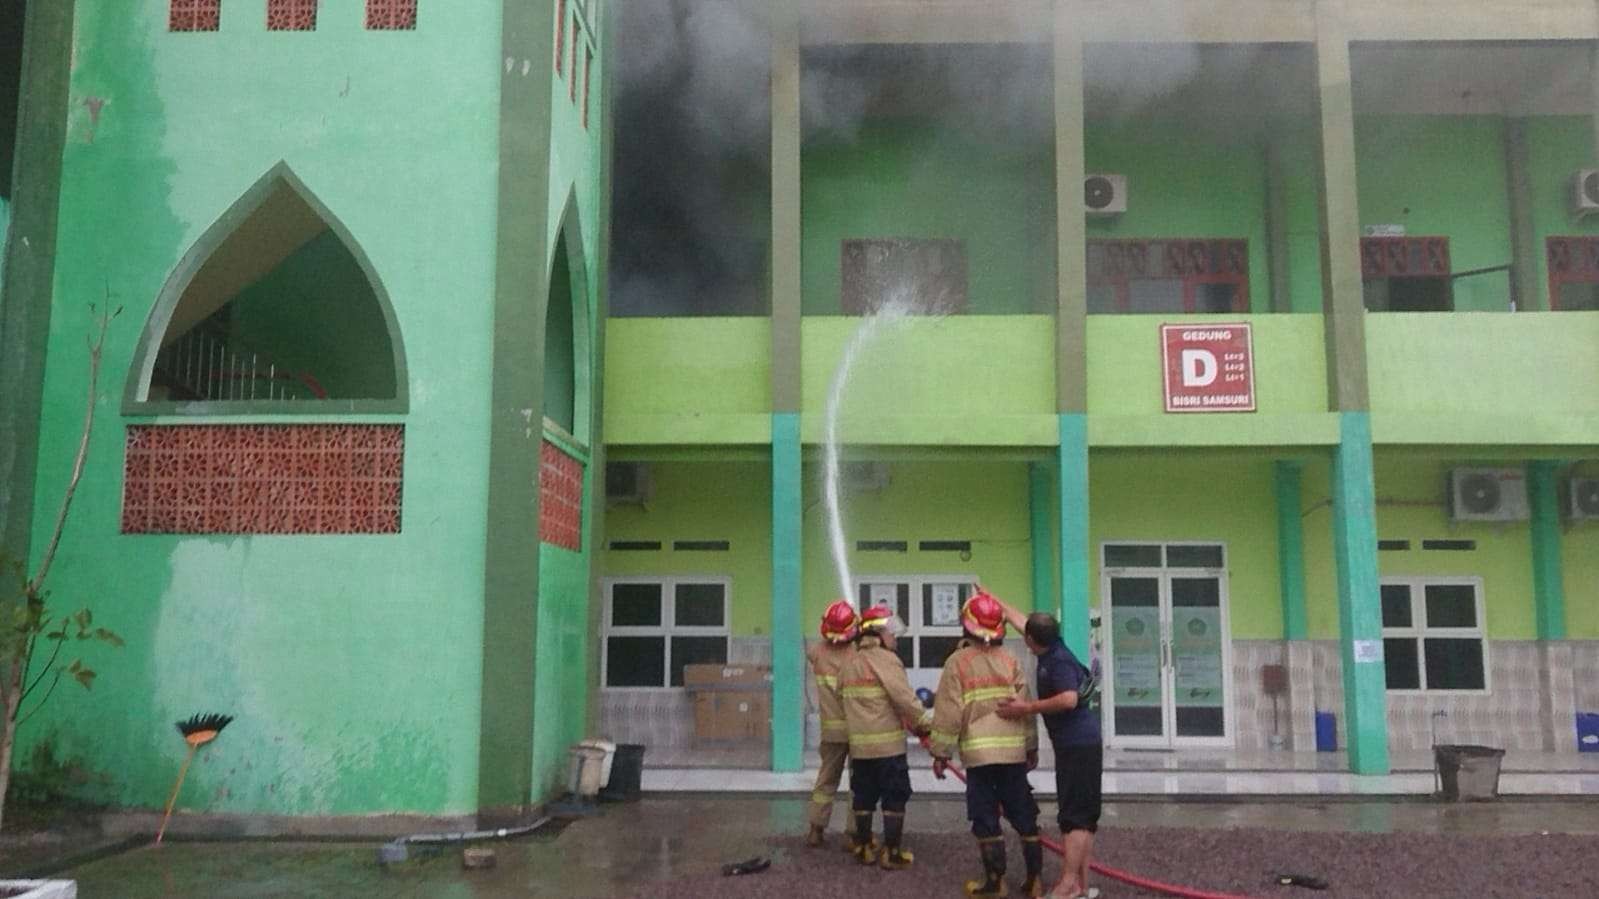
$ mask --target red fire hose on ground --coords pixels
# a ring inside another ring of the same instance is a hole
[[[1089,867],[1094,872],[1129,885],[1183,899],[1251,899],[1246,896],[1201,890],[1151,879],[1090,861]],[[1064,859],[1064,850],[1061,844],[1040,833],[1040,844]],[[966,777],[963,770],[953,762],[949,762],[946,769],[952,773],[964,784]],[[923,736],[921,743],[924,748],[929,747],[929,740]]]

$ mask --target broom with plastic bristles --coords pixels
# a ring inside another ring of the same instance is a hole
[[[167,803],[163,820],[155,841],[157,845],[161,843],[188,769],[198,749],[216,739],[222,730],[233,720],[232,716],[213,713],[203,715],[197,714],[186,720],[177,722],[176,728],[189,746],[189,750],[181,767],[176,783]]]

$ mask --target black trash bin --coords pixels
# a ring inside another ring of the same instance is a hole
[[[1435,760],[1439,777],[1441,797],[1447,801],[1485,801],[1497,798],[1500,769],[1505,750],[1475,745],[1436,745]]]
[[[640,744],[618,744],[615,750],[608,784],[601,792],[599,797],[602,801],[617,802],[637,801],[641,792],[643,763],[646,746]]]

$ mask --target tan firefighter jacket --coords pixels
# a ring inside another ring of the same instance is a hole
[[[1005,720],[994,713],[1001,701],[1013,697],[1026,698],[1026,682],[1021,663],[1003,647],[964,643],[945,662],[935,700],[930,750],[935,757],[949,759],[958,745],[961,761],[966,767],[1025,762],[1029,753],[1037,750],[1037,731],[1033,719]]]
[[[814,643],[807,648],[807,657],[813,672],[820,723],[820,741],[824,743],[847,743],[850,739],[843,698],[840,689],[840,672],[857,652],[853,643],[833,644],[823,641]]]
[[[906,753],[906,728],[925,730],[930,723],[932,711],[924,708],[910,686],[901,660],[874,635],[859,640],[858,649],[840,674],[840,684],[846,720],[851,757],[857,759],[886,758]]]

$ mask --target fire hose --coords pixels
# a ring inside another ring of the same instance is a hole
[[[1135,887],[1185,899],[1250,899],[1241,895],[1201,890],[1151,879],[1095,862],[1089,862],[1089,868],[1096,873]],[[1040,844],[1058,856],[1064,858],[1064,846],[1040,833]],[[953,762],[946,762],[946,769],[964,784],[967,780],[964,771]],[[930,740],[926,737],[920,737],[923,748],[930,748]]]

